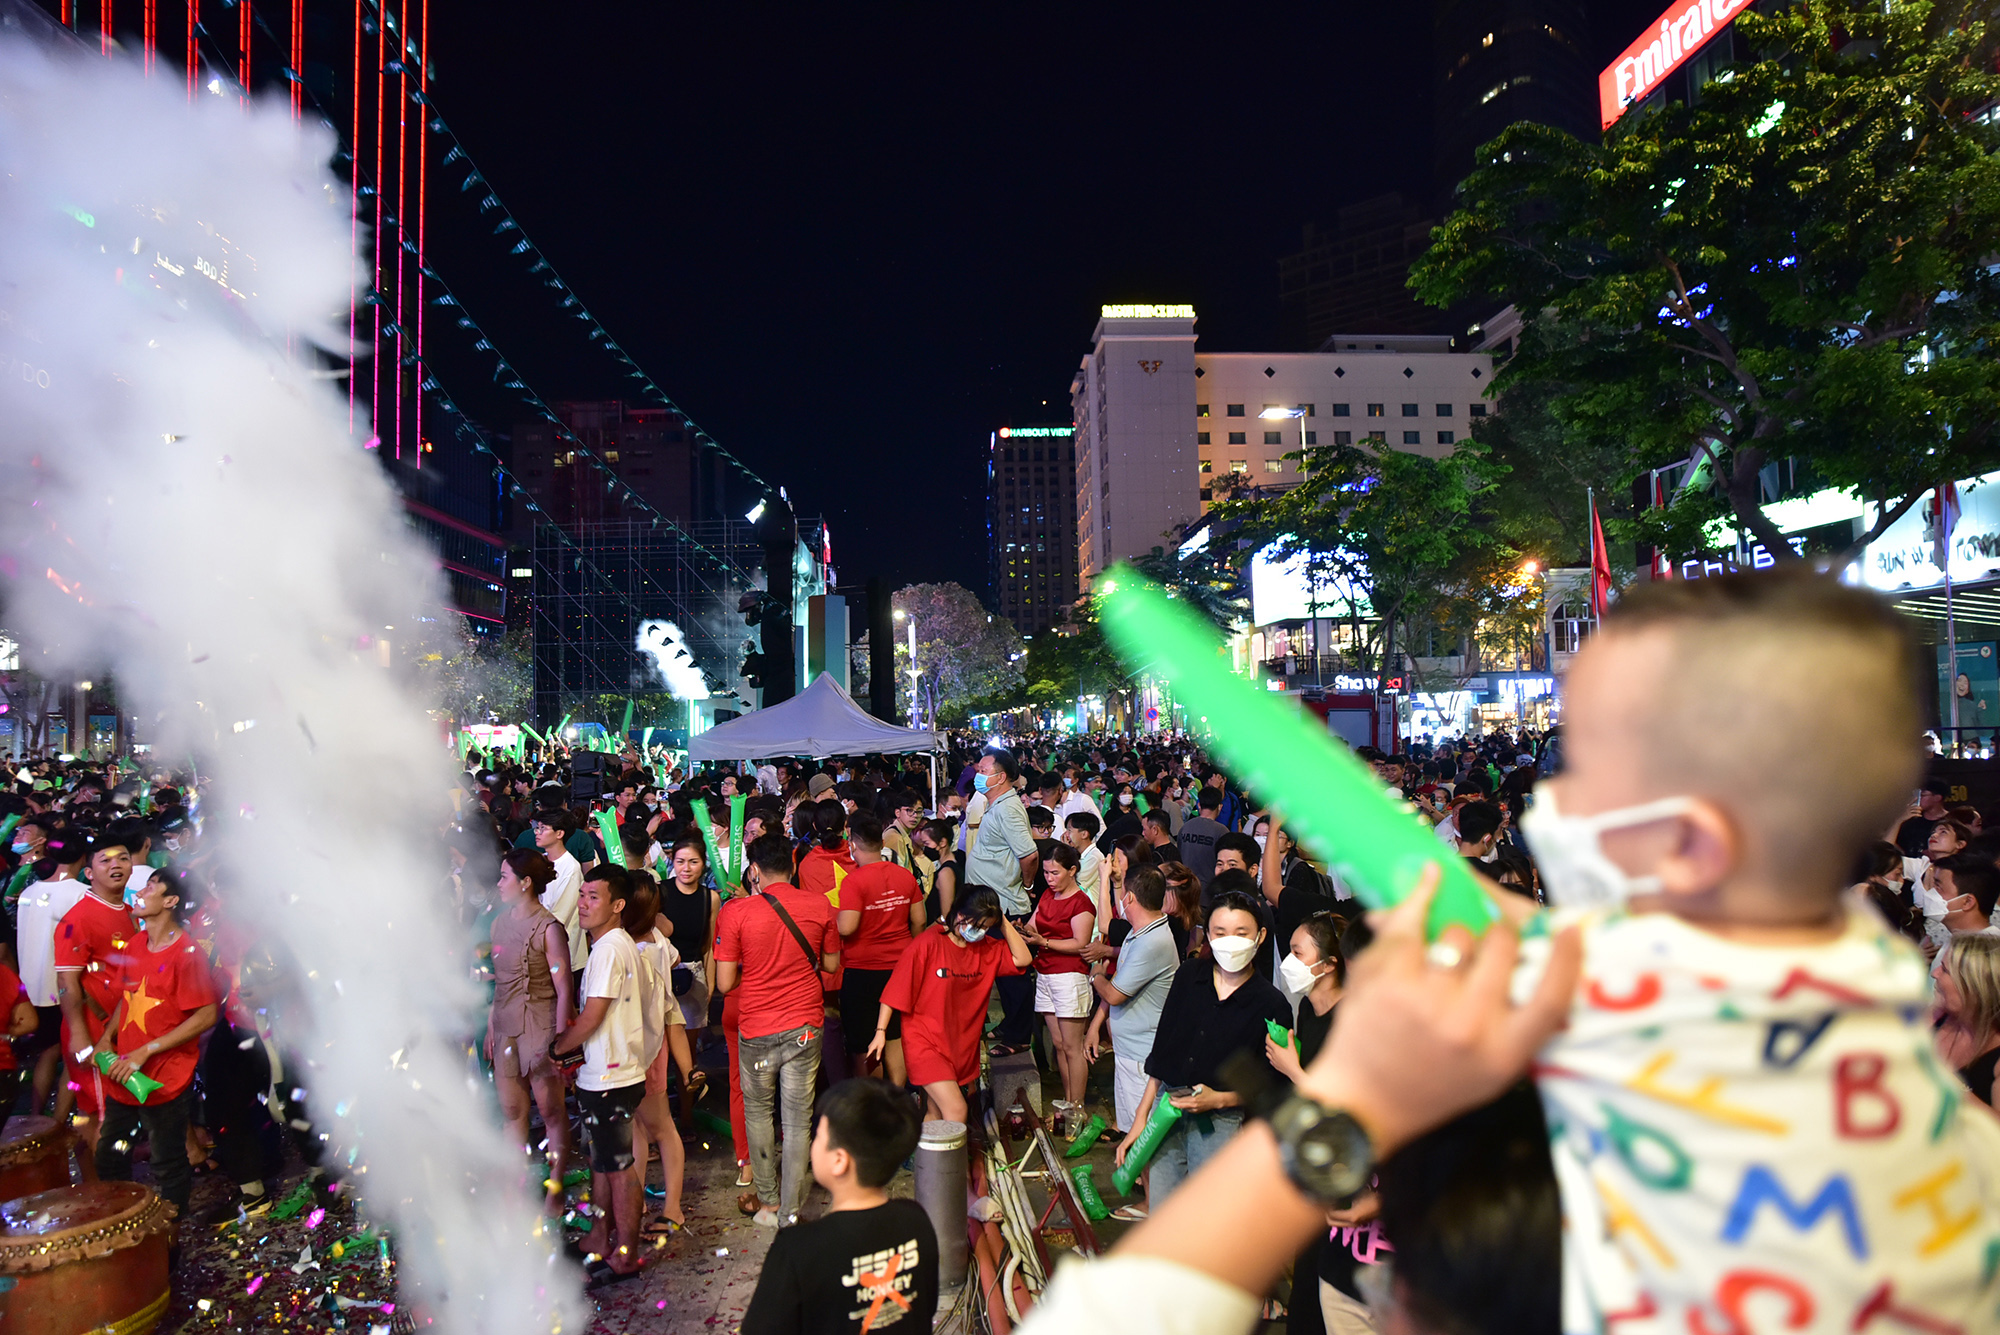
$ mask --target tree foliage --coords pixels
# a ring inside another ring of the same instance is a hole
[[[456,616],[438,624],[428,639],[408,642],[410,662],[436,710],[459,723],[516,722],[529,716],[533,685],[531,632],[524,627],[509,631],[499,638],[476,636]]]
[[[1618,481],[1691,457],[1702,464],[1669,513],[1649,517],[1646,537],[1676,550],[1700,550],[1702,524],[1726,516],[1781,559],[1791,554],[1765,507],[1761,470],[1789,456],[1818,484],[1846,488],[1886,505],[1877,533],[1940,482],[1991,470],[1999,458],[2000,368],[1990,353],[2000,329],[2000,282],[1990,270],[2000,242],[2000,131],[1984,113],[2000,96],[1991,0],[1883,5],[1877,0],[1802,0],[1768,14],[1744,13],[1735,23],[1757,55],[1701,89],[1696,103],[1631,111],[1595,145],[1546,126],[1520,122],[1491,142],[1411,283],[1440,307],[1480,296],[1514,302],[1525,322],[1518,350],[1495,387],[1539,386],[1561,437],[1581,451],[1615,459]]]
[[[939,721],[950,722],[963,717],[973,703],[1003,697],[1022,684],[1023,641],[1011,622],[988,613],[973,593],[954,582],[911,585],[892,595],[893,609],[915,619],[917,634],[917,668],[935,684]],[[898,709],[908,712],[911,687],[906,622],[898,622]]]
[[[1477,619],[1461,605],[1484,596],[1483,574],[1495,561],[1508,562],[1516,553],[1495,533],[1485,504],[1502,472],[1477,443],[1466,442],[1441,459],[1385,448],[1378,454],[1360,445],[1314,445],[1287,456],[1300,461],[1301,482],[1273,498],[1229,501],[1212,509],[1220,522],[1241,521],[1237,535],[1256,549],[1271,543],[1277,556],[1306,555],[1312,575],[1330,590],[1324,615],[1337,618],[1348,611],[1336,590],[1344,586],[1373,607],[1365,647],[1372,664],[1388,675],[1399,661],[1397,632],[1415,620],[1452,621]]]
[[[1170,597],[1176,598],[1203,615],[1219,629],[1229,633],[1249,615],[1249,601],[1242,593],[1242,575],[1206,547],[1183,554],[1156,545],[1145,555],[1132,559],[1131,564],[1141,573],[1162,586]]]

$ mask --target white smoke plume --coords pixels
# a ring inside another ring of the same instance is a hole
[[[438,730],[396,675],[384,643],[437,626],[443,586],[370,453],[365,410],[350,434],[346,393],[314,348],[345,349],[351,284],[362,283],[352,251],[349,190],[328,171],[334,139],[272,104],[243,108],[235,93],[189,99],[177,78],[145,79],[134,61],[56,57],[13,39],[0,40],[0,456],[0,565],[8,621],[31,668],[53,675],[112,670],[123,702],[169,765],[194,757],[215,785],[206,827],[218,839],[230,909],[296,959],[307,1005],[287,1037],[312,1066],[300,1080],[339,1160],[358,1150],[356,1186],[370,1212],[396,1228],[405,1298],[447,1333],[580,1331],[585,1313],[573,1274],[555,1255],[464,1056],[483,1006],[440,889],[439,827],[448,817],[451,770]]]
[[[680,628],[671,621],[652,619],[639,623],[636,649],[652,657],[657,673],[674,698],[687,700],[707,699],[710,693],[704,675],[693,659]]]

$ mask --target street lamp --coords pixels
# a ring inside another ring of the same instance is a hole
[[[907,622],[910,664],[909,673],[912,678],[912,689],[910,725],[913,729],[919,726],[919,689],[921,674],[917,664],[917,632],[914,618],[901,609],[896,609],[893,613],[894,620]]]
[[[1308,608],[1312,626],[1314,688],[1323,688],[1321,649],[1317,611],[1317,579],[1312,550],[1307,552]],[[1308,411],[1305,407],[1286,408],[1274,406],[1262,410],[1259,417],[1266,420],[1298,419],[1300,435],[1301,472],[1304,464],[1303,456],[1307,446],[1304,422]]]

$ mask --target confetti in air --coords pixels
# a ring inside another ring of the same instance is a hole
[[[285,103],[187,96],[174,79],[146,79],[136,58],[47,54],[13,29],[0,39],[0,364],[0,483],[14,504],[0,509],[7,629],[50,675],[110,673],[159,756],[192,757],[204,780],[207,828],[231,913],[283,966],[285,1041],[314,1062],[298,1076],[331,1162],[351,1164],[354,1189],[399,1241],[393,1265],[407,1302],[424,1309],[424,1335],[547,1335],[584,1329],[580,1284],[548,1264],[557,1241],[536,1229],[534,1201],[504,1189],[520,1177],[517,1159],[466,1080],[459,1040],[484,1002],[441,944],[455,937],[447,907],[433,890],[452,773],[401,657],[449,627],[436,558],[410,531],[398,497],[327,367],[346,364],[347,311],[361,274],[351,244],[350,190],[329,171],[336,140],[320,125],[294,122]],[[311,1252],[264,1268],[313,1270]],[[366,830],[365,873],[354,839]],[[379,1236],[368,1250],[393,1264]]]

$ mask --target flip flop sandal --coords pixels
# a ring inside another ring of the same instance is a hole
[[[600,1259],[585,1264],[585,1272],[587,1279],[586,1290],[596,1290],[612,1286],[637,1277],[641,1273],[642,1267],[636,1267],[630,1271],[620,1272],[607,1261]]]
[[[1126,1205],[1112,1211],[1111,1218],[1126,1222],[1142,1222],[1148,1218],[1148,1211],[1143,1207],[1135,1205]]]
[[[742,1163],[739,1167],[739,1175],[735,1185],[739,1187],[748,1187],[753,1185],[754,1180],[750,1166]]]
[[[742,1215],[749,1217],[754,1216],[764,1206],[754,1190],[737,1198],[737,1207]]]
[[[644,1239],[656,1239],[670,1237],[683,1230],[683,1225],[661,1215],[649,1219],[642,1228],[640,1236]]]

